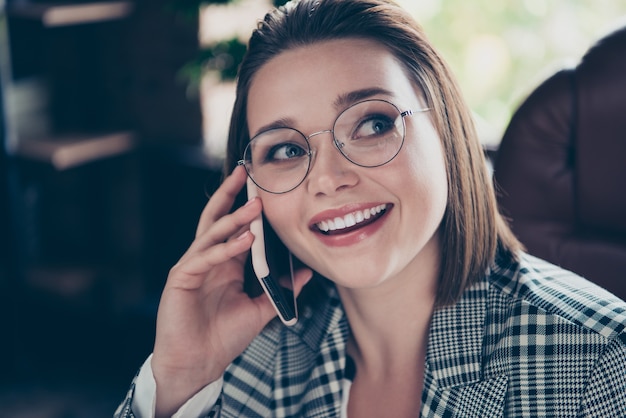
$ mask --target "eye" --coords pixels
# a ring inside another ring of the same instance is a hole
[[[260,167],[266,164],[283,164],[289,162],[298,163],[304,157],[309,156],[309,147],[305,137],[299,132],[290,128],[278,128],[263,132],[252,139],[247,148],[251,163]]]
[[[371,138],[377,138],[384,135],[393,130],[395,126],[393,118],[382,114],[378,114],[374,115],[370,115],[365,118],[360,120],[355,126],[352,132],[351,139],[354,140],[359,140]]]
[[[266,158],[266,162],[273,162],[287,160],[296,158],[301,157],[307,155],[307,151],[301,146],[297,144],[293,143],[281,143],[273,146],[268,150]]]

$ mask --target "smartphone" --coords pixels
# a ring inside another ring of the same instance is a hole
[[[293,286],[294,271],[293,258],[290,253],[286,256],[287,260],[278,260],[272,253],[274,249],[266,245],[265,232],[265,221],[262,213],[253,220],[250,226],[251,231],[255,237],[251,250],[252,268],[257,279],[264,292],[269,298],[281,321],[288,326],[293,326],[298,320],[296,298]],[[257,196],[257,187],[249,177],[247,183],[247,192],[249,200]],[[284,265],[288,261],[288,271],[279,266]]]

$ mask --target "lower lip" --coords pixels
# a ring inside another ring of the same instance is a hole
[[[326,245],[332,247],[345,247],[357,244],[365,240],[375,234],[383,225],[386,221],[387,217],[391,211],[391,207],[389,207],[384,214],[375,221],[362,227],[344,234],[331,235],[327,235],[320,233],[315,234],[316,238]]]

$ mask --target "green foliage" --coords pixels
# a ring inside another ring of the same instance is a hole
[[[236,78],[238,68],[248,47],[237,38],[233,37],[202,48],[198,52],[196,58],[192,61],[186,64],[179,72],[179,77],[194,88],[198,87],[202,77],[207,72],[217,72],[221,80],[225,81],[232,80]],[[237,2],[237,0],[174,0],[171,4],[173,11],[178,14],[196,19],[199,17],[199,12],[200,8],[208,5],[223,5]],[[290,0],[272,0],[273,7],[279,7],[287,3]]]
[[[194,18],[198,16],[200,8],[204,6],[213,5],[225,5],[237,2],[239,0],[171,0],[167,8],[172,11],[180,15],[192,18]],[[290,0],[273,0],[273,4],[275,7],[279,7],[287,3]]]
[[[527,95],[544,79],[558,68],[576,63],[591,44],[615,23],[619,16],[626,16],[626,1],[604,0],[530,0],[508,1],[478,0],[467,1],[451,0],[399,0],[403,7],[410,11],[422,25],[433,43],[442,54],[453,70],[472,110],[490,126],[498,140],[513,111]]]
[[[186,64],[179,72],[179,76],[193,86],[197,86],[205,72],[217,72],[222,81],[231,80],[236,78],[238,68],[248,47],[237,38],[231,39],[222,41],[208,47],[201,49],[194,60]]]
[[[166,8],[178,15],[183,16],[187,18],[193,19],[197,19],[199,15],[199,11],[202,6],[209,5],[223,5],[235,2],[238,0],[171,0]]]

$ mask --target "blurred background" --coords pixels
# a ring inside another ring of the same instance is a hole
[[[205,2],[190,0],[74,1],[58,2],[19,0],[0,0],[0,417],[110,417],[140,365],[152,349],[155,318],[160,293],[169,270],[193,239],[196,221],[209,193],[219,182],[230,108],[234,97],[234,76],[251,27],[275,2],[268,0],[249,0]],[[614,27],[626,12],[626,1],[530,0],[511,2],[440,0],[401,0],[402,4],[416,16],[456,73],[478,120],[485,149],[495,149],[514,109],[539,82],[555,69],[577,61],[594,41]]]

